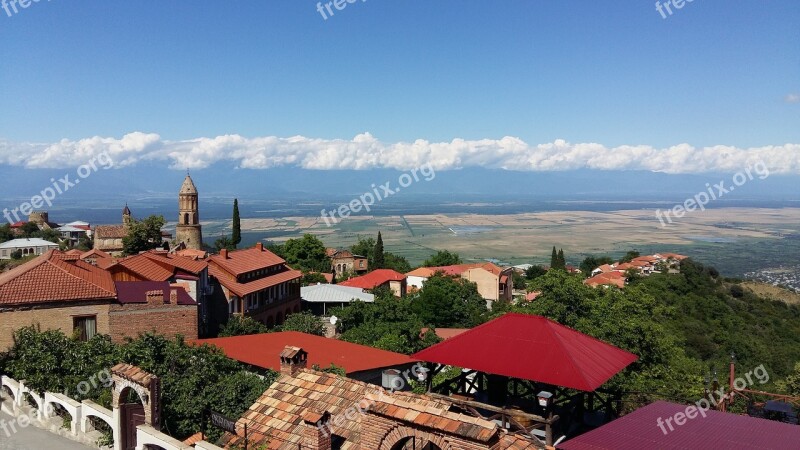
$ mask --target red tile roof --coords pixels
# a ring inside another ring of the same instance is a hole
[[[86,259],[93,258],[102,259],[111,258],[111,255],[101,250],[97,249],[93,249],[88,251],[81,254],[80,257],[82,259]]]
[[[155,281],[165,281],[170,279],[180,270],[194,274],[198,274],[208,266],[204,261],[197,261],[184,257],[157,251],[145,252],[116,261],[117,264],[137,274],[146,280]],[[108,263],[104,263],[101,267],[108,268]]]
[[[115,287],[111,275],[105,271],[56,250],[51,250],[37,258],[0,275],[0,304],[30,304],[56,302],[72,302],[76,301],[113,299],[116,295]]]
[[[243,283],[235,281],[226,276],[219,268],[213,265],[209,265],[209,274],[215,277],[221,284],[232,292],[237,296],[241,297],[290,281],[302,278],[302,272],[298,270],[289,270]]]
[[[334,435],[341,437],[340,450],[375,450],[361,445],[363,414],[356,414],[352,421],[347,414],[348,409],[374,399],[400,399],[414,408],[423,407],[433,412],[446,411],[450,405],[446,402],[425,396],[401,392],[387,393],[377,386],[332,374],[303,369],[294,376],[282,375],[262,395],[237,422],[237,429],[242,429],[247,422],[249,430],[249,442],[253,448],[280,449],[297,449],[303,446],[305,435],[304,417],[312,420],[321,416],[321,412],[328,412],[333,417],[339,416],[348,420],[332,420],[328,423]],[[243,445],[244,437],[226,433],[220,441],[227,449]],[[427,413],[428,426],[435,426],[439,416]],[[465,421],[473,425],[479,419],[463,416]],[[278,360],[276,352],[274,359]]]
[[[778,450],[800,448],[800,427],[779,422],[710,410],[705,412],[706,418],[697,413],[695,419],[686,419],[682,426],[673,425],[673,431],[663,422],[674,417],[678,413],[685,414],[687,406],[661,401],[657,401],[620,418],[599,428],[562,443],[557,448],[567,450],[636,450],[645,449],[688,450],[723,449],[732,450],[773,449]],[[661,417],[666,435],[657,423]]]
[[[227,258],[221,254],[211,256],[209,260],[234,276],[238,276],[245,273],[281,264],[285,264],[285,260],[265,249],[259,243],[255,247],[227,252]]]
[[[316,364],[324,368],[329,367],[331,363],[344,368],[348,374],[390,367],[396,367],[416,362],[417,360],[405,355],[347,342],[293,331],[198,340],[194,342],[200,344],[209,344],[220,348],[230,358],[257,367],[279,371],[280,367],[279,355],[288,346],[300,347],[308,353],[308,367]]]
[[[117,239],[124,238],[127,234],[127,229],[122,225],[100,225],[95,228],[94,237],[96,239]]]
[[[472,369],[487,373],[540,382],[587,391],[594,391],[614,375],[636,360],[638,356],[540,316],[510,313],[414,354],[412,357],[426,361]]]
[[[402,281],[406,279],[406,276],[400,273],[390,269],[377,269],[365,275],[353,278],[340,283],[339,284],[343,286],[357,287],[364,289],[372,289],[376,287],[392,281]]]
[[[584,280],[584,284],[594,287],[601,285],[605,285],[614,286],[621,288],[625,288],[625,278],[623,273],[614,271],[614,272],[601,273],[595,276],[588,279]]]

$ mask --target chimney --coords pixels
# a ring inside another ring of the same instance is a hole
[[[153,290],[151,291],[147,291],[145,295],[146,295],[147,305],[159,305],[164,304],[164,294],[163,290]]]
[[[282,375],[294,376],[298,371],[307,367],[307,353],[302,348],[290,346],[286,346],[280,355],[280,371]]]
[[[224,259],[228,259],[228,250],[226,249],[221,249],[219,255]]]
[[[256,249],[259,251],[263,251],[263,244],[262,242],[258,242],[256,245]]]
[[[180,289],[178,288],[172,288],[170,291],[169,303],[176,304],[177,304],[178,300],[178,293],[177,289]]]
[[[315,411],[309,409],[300,414],[304,424],[303,433],[303,448],[310,450],[331,450],[332,446],[332,437],[330,427],[330,413],[326,412],[321,414]]]

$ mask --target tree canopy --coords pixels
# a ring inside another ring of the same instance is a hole
[[[428,267],[438,267],[462,264],[462,261],[460,257],[457,253],[446,250],[440,250],[423,262],[423,266]]]
[[[380,269],[384,268],[385,264],[384,244],[383,243],[381,232],[379,230],[377,237],[374,250],[373,252],[374,256],[374,260],[372,264],[372,269]]]
[[[205,422],[204,410],[211,408],[230,417],[239,417],[270,385],[278,377],[274,371],[263,371],[264,378],[246,371],[240,363],[228,358],[217,347],[189,345],[179,338],[171,339],[152,334],[145,334],[124,344],[113,344],[108,336],[98,335],[85,342],[66,336],[60,331],[40,331],[34,327],[24,327],[14,333],[15,344],[6,355],[0,355],[0,371],[20,380],[25,379],[27,385],[36,391],[64,392],[77,401],[90,399],[110,408],[111,388],[100,383],[90,384],[88,392],[79,391],[76,386],[83,381],[93,379],[119,362],[132,364],[160,377],[162,389],[162,414],[163,426],[174,438],[183,439],[202,429],[207,429],[212,440],[218,438],[222,433]]]
[[[281,331],[294,331],[321,336],[325,336],[325,327],[320,318],[308,312],[301,312],[299,313],[295,313],[288,316],[281,327]]]
[[[311,271],[326,272],[331,269],[330,260],[326,254],[325,246],[320,239],[311,234],[305,234],[302,238],[296,239],[290,239],[286,241],[281,250],[282,256],[292,268],[300,270]]]
[[[234,199],[233,207],[232,220],[232,231],[231,240],[234,246],[238,246],[241,242],[241,229],[240,216],[238,204],[238,199]]]
[[[152,215],[142,220],[133,220],[129,227],[127,235],[123,239],[123,250],[126,255],[133,255],[145,251],[161,247],[162,243],[162,237],[161,230],[166,222],[163,216],[159,215]]]

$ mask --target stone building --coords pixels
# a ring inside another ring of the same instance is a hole
[[[132,214],[127,204],[126,204],[122,212],[122,225],[100,225],[96,227],[93,234],[94,238],[94,249],[116,255],[122,254],[123,248],[123,244],[122,240],[127,234],[130,226],[133,220]]]
[[[201,226],[199,220],[198,191],[188,173],[179,191],[179,212],[178,223],[176,229],[176,242],[179,246],[182,242],[187,249],[201,250],[203,247]]]

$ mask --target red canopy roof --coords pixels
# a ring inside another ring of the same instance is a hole
[[[510,313],[412,355],[421,360],[477,370],[482,372],[539,382],[587,391],[594,391],[614,375],[639,358],[635,355],[541,316]]]

